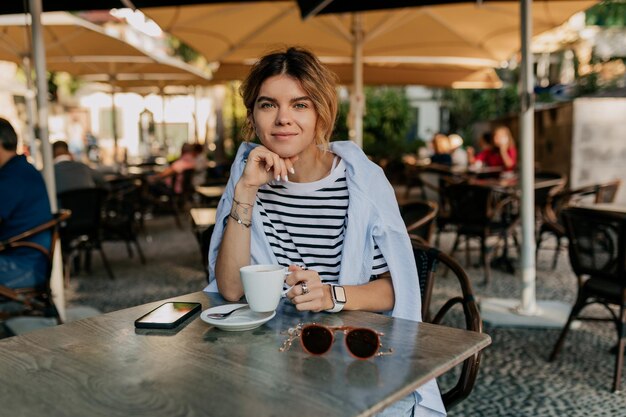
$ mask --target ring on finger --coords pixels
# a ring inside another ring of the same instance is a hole
[[[300,283],[303,295],[309,293],[309,291],[307,283],[303,281],[303,282]]]

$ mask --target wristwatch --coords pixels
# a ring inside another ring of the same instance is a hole
[[[343,309],[347,300],[345,290],[343,286],[329,284],[330,288],[330,291],[333,303],[333,308],[325,311],[331,313],[337,313]]]

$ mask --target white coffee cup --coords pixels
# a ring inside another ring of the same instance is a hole
[[[284,283],[287,272],[287,268],[280,265],[251,265],[240,268],[240,275],[246,299],[251,310],[255,312],[269,312],[274,311],[277,307],[281,298]]]

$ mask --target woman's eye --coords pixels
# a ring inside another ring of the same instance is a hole
[[[295,108],[300,109],[305,109],[309,107],[304,103],[296,103],[294,106]]]
[[[260,104],[260,108],[265,109],[274,107],[274,104],[270,102],[263,102]]]

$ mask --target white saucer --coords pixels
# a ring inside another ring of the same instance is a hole
[[[201,313],[200,318],[205,322],[226,331],[242,331],[255,329],[270,320],[276,315],[275,311],[263,313],[257,313],[247,309],[243,309],[233,313],[233,314],[225,319],[218,320],[209,318],[207,314],[220,313],[226,313],[247,304],[226,304],[207,309]]]

